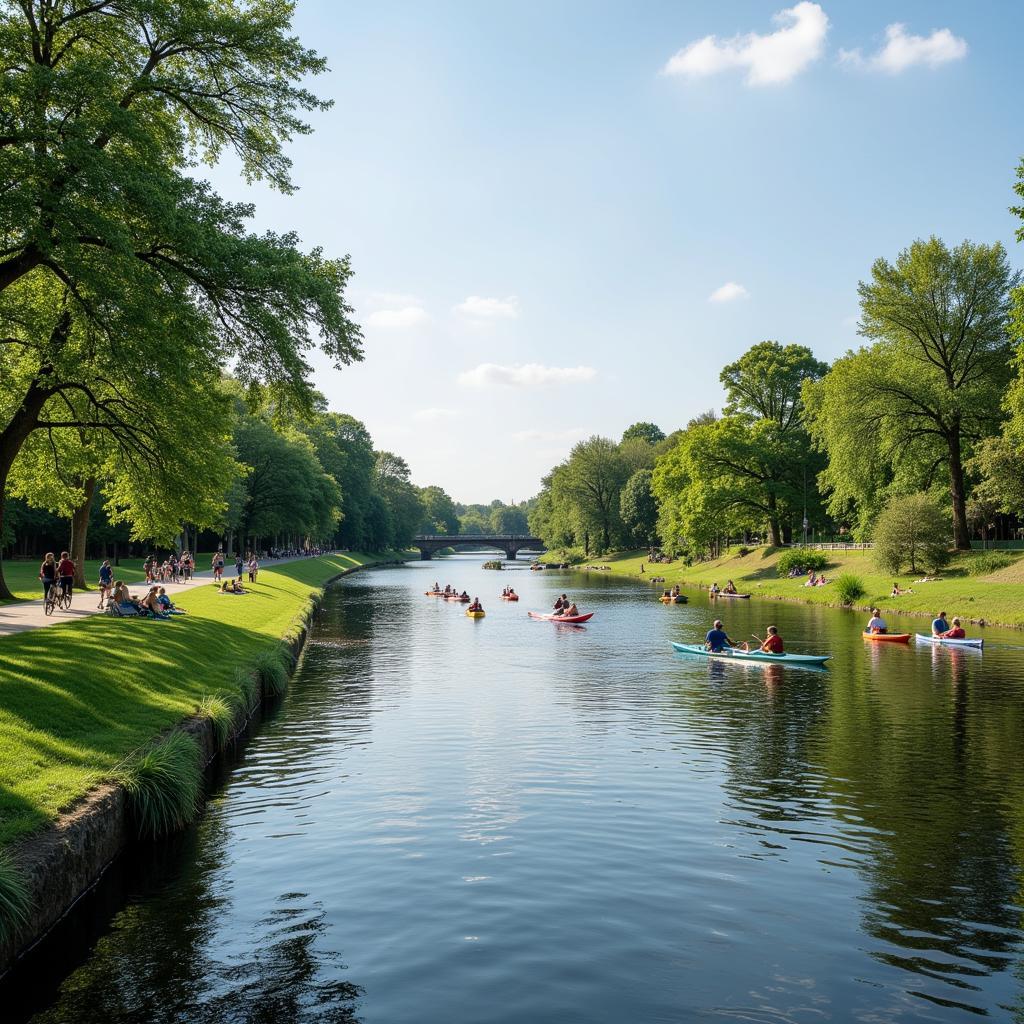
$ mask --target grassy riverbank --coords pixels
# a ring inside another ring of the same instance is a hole
[[[977,575],[971,573],[982,553],[960,554],[936,582],[916,583],[924,574],[903,575],[897,580],[902,588],[913,588],[913,593],[890,598],[894,577],[881,573],[874,565],[870,550],[826,552],[831,564],[824,574],[831,580],[844,572],[858,576],[864,585],[865,596],[854,603],[855,608],[879,607],[888,613],[930,616],[939,610],[992,624],[1024,628],[1024,557],[1019,553],[1004,552],[1009,565],[992,573]],[[592,559],[586,564],[607,565],[613,573],[640,579],[664,575],[666,583],[707,587],[716,582],[723,586],[731,578],[739,590],[763,598],[825,604],[840,604],[833,585],[811,588],[803,586],[804,581],[778,577],[775,566],[782,551],[761,547],[741,557],[736,549],[720,559],[687,566],[681,561],[660,565],[646,563],[646,555],[640,552],[622,552],[605,559]]]
[[[221,689],[236,690],[236,671],[274,647],[306,604],[311,591],[344,570],[400,557],[351,553],[297,561],[262,570],[247,596],[220,595],[211,583],[199,581],[175,601],[189,613],[166,622],[117,619],[102,615],[0,639],[0,846],[47,825],[114,769],[132,751],[198,710],[203,698]]]

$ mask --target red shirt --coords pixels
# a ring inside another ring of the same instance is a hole
[[[945,638],[954,639],[962,639],[966,637],[965,630],[961,627],[953,627],[941,635]]]
[[[784,649],[782,637],[777,634],[767,636],[763,645],[763,649],[772,653],[779,654],[783,653]]]
[[[59,561],[58,570],[58,575],[62,577],[67,577],[75,575],[75,564],[69,559],[63,559]]]

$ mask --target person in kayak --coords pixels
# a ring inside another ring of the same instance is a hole
[[[715,620],[712,628],[705,636],[705,648],[714,653],[720,653],[727,647],[742,650],[747,650],[749,646],[745,643],[736,643],[732,641],[724,630],[722,620]]]
[[[946,611],[940,611],[932,623],[932,637],[941,637],[945,635],[950,628],[949,624],[946,620]]]
[[[767,635],[760,648],[763,652],[780,655],[784,653],[784,644],[776,626],[772,625],[767,627]]]
[[[940,634],[943,639],[966,639],[966,634],[962,626],[961,621],[958,617],[954,617],[952,621],[952,628]]]
[[[866,632],[878,634],[884,634],[888,631],[886,621],[881,618],[879,609],[873,607],[872,612],[872,616],[867,625]]]
[[[555,615],[560,614],[568,607],[569,603],[567,595],[563,594],[557,598],[552,610]]]
[[[572,601],[566,605],[563,605],[563,609],[560,613],[562,617],[575,617],[580,614],[576,605]]]
[[[721,591],[716,581],[710,586],[709,591],[710,595],[715,596]]]
[[[727,583],[726,587],[724,588],[723,592],[729,594],[736,594],[737,590],[734,582],[730,579]]]
[[[473,599],[467,610],[471,612],[479,612],[483,611],[482,606],[478,597]]]

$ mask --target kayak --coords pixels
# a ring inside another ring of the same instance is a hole
[[[516,595],[502,595],[502,600],[511,601],[518,601],[520,596]]]
[[[707,649],[701,644],[685,644],[672,642],[673,648],[681,653],[703,656],[716,659],[761,662],[774,662],[810,665],[822,665],[832,657],[828,655],[822,656],[783,653],[775,654],[758,650],[746,652],[732,648],[727,648],[719,652],[713,652]]]
[[[544,614],[531,611],[528,613],[529,617],[540,620],[569,623],[583,623],[591,619],[594,613],[572,616],[563,616],[551,614]]]
[[[444,595],[442,591],[427,591],[429,592],[424,592],[425,596],[439,597],[443,597]]]
[[[459,603],[470,603],[472,598],[466,597],[458,597],[450,597],[446,598],[446,600]]]
[[[464,613],[470,618],[479,619],[485,617],[485,612],[482,610],[476,611],[468,610]]]
[[[751,595],[749,594],[733,593],[728,593],[720,590],[719,592],[710,594],[711,597],[738,599],[749,599]]]
[[[929,635],[920,634],[916,634],[916,639],[921,642],[925,642],[941,645],[977,648],[979,649],[983,647],[984,640],[981,638],[965,638],[959,639],[953,638],[937,637]]]
[[[862,635],[865,640],[882,642],[903,643],[909,643],[911,633],[902,634],[898,633],[888,634],[863,632]]]
[[[686,596],[682,595],[679,595],[675,597],[668,596],[670,597],[663,596],[658,599],[665,604],[685,604],[688,600]]]

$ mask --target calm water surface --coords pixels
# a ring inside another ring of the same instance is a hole
[[[14,996],[32,1006],[35,1022],[366,1021],[372,1024],[513,1022],[848,1021],[1024,1020],[1021,866],[1024,861],[1024,636],[988,630],[986,653],[864,644],[857,615],[791,605],[736,601],[718,609],[735,638],[777,622],[791,650],[834,653],[828,671],[713,663],[673,654],[668,641],[701,637],[714,613],[700,594],[687,606],[661,606],[647,588],[595,575],[482,571],[478,555],[351,576],[334,589],[289,695],[218,790],[205,816],[128,895],[79,964],[62,965],[55,983],[24,975]],[[597,615],[587,629],[530,621],[526,609],[547,608],[562,589]],[[488,617],[475,623],[457,606],[422,596],[436,578],[482,595]],[[510,581],[524,595],[517,606],[494,599]]]

